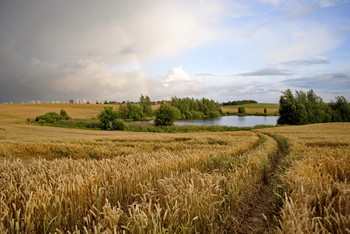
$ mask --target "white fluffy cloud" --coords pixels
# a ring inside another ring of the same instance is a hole
[[[168,74],[158,81],[159,83],[155,85],[152,85],[152,92],[156,97],[163,98],[169,98],[173,96],[191,96],[204,95],[204,85],[202,79],[194,76],[190,76],[182,67],[175,67],[168,72]]]

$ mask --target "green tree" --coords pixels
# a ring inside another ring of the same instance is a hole
[[[173,97],[171,100],[171,106],[175,107],[180,110],[181,114],[181,118],[187,119],[194,118],[198,118],[199,116],[204,117],[214,117],[223,115],[223,113],[219,104],[212,100],[206,99],[205,98],[199,99],[201,100],[185,97],[187,98],[181,98]]]
[[[294,96],[290,88],[282,93],[280,100],[280,106],[279,110],[280,116],[278,120],[278,124],[287,124],[296,125],[312,123],[317,123],[324,122],[329,120],[329,111],[325,105],[320,97],[315,94],[313,90],[311,90],[306,93],[302,91],[296,91]]]
[[[115,122],[118,117],[118,115],[116,111],[114,111],[112,107],[108,106],[102,110],[98,116],[98,118],[100,122],[100,128],[103,130],[116,130],[115,127]]]
[[[329,105],[332,111],[332,117],[331,117],[333,122],[346,122],[350,121],[350,103],[342,96],[337,96],[335,102],[332,101]]]
[[[48,112],[43,115],[36,117],[35,121],[37,121],[43,123],[52,123],[62,120],[61,114],[60,116],[58,113],[54,112]]]
[[[129,113],[127,119],[131,119],[135,121],[141,120],[143,115],[142,107],[136,104],[129,103],[128,102],[127,107],[129,111]]]
[[[120,105],[117,112],[119,117],[123,119],[127,119],[137,121],[137,120],[141,120],[143,115],[142,107],[140,105],[129,103]]]
[[[124,130],[125,128],[125,122],[123,120],[119,119],[115,119],[114,121],[113,119],[112,125],[112,129],[115,130]]]
[[[290,89],[285,90],[287,91],[282,92],[282,94],[279,101],[280,104],[279,111],[280,116],[277,122],[279,124],[296,124],[296,122],[298,122],[296,118],[296,110],[297,112],[296,105],[297,102],[293,94]]]
[[[179,118],[181,114],[179,110],[176,108],[172,106],[165,104],[161,104],[161,105],[157,111],[156,112],[155,126],[169,126],[173,125],[174,121]]]
[[[241,106],[239,106],[238,109],[238,113],[242,114],[246,113],[245,107]]]
[[[149,96],[146,95],[146,96],[141,95],[140,100],[140,105],[142,109],[143,117],[149,117],[153,115],[153,112],[151,106],[152,104],[150,99]]]
[[[68,120],[72,118],[69,116],[68,115],[64,109],[61,109],[60,111],[60,115],[62,119]]]

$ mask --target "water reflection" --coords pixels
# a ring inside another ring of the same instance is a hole
[[[246,127],[253,127],[257,125],[276,125],[277,123],[278,116],[223,116],[221,117],[213,118],[209,119],[189,120],[181,120],[175,121],[175,125],[208,125],[225,126]]]

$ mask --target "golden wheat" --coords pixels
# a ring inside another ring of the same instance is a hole
[[[309,233],[320,232],[343,233],[350,232],[350,189],[349,185],[350,171],[350,123],[323,124],[265,129],[258,132],[191,133],[173,134],[113,132],[56,128],[13,123],[24,122],[27,117],[44,113],[51,108],[54,112],[63,107],[45,104],[36,106],[26,105],[10,105],[0,111],[0,233],[199,233],[226,233],[243,232],[247,230],[245,221],[249,215],[251,204],[258,200],[258,193],[264,185],[264,179],[271,170],[278,147],[276,141],[265,133],[288,139],[290,143],[290,153],[283,164],[291,165],[281,177],[282,186],[286,193],[280,219],[280,224],[276,231],[282,233]],[[75,115],[85,117],[96,113],[101,106],[68,106]]]
[[[144,199],[149,198],[153,191],[162,190],[167,191],[164,186],[160,186],[162,180],[171,182],[176,178],[187,179],[197,172],[204,176],[206,172],[213,172],[206,177],[221,178],[228,178],[212,171],[222,166],[228,169],[233,167],[237,163],[246,163],[244,158],[237,160],[238,157],[251,148],[258,145],[261,140],[256,134],[248,132],[185,134],[137,134],[103,133],[107,136],[97,136],[102,133],[97,130],[95,135],[90,131],[65,130],[66,138],[45,138],[52,128],[43,128],[42,135],[32,138],[28,135],[22,135],[20,140],[15,140],[11,138],[16,135],[17,131],[7,132],[12,127],[6,127],[6,135],[0,147],[1,164],[0,169],[0,181],[2,189],[0,194],[0,202],[2,206],[0,231],[18,232],[47,232],[60,231],[65,232],[79,230],[107,230],[111,232],[115,230],[143,231],[156,230],[155,226],[144,225],[140,215],[137,211],[145,206]],[[181,213],[180,217],[175,218],[171,201],[166,199],[174,198],[172,190],[164,193],[162,204],[150,202],[147,207],[161,206],[167,216],[173,220],[176,228],[183,227],[181,230],[185,231],[188,224],[188,219],[203,220],[192,215],[196,213],[197,205],[190,211],[187,218]],[[117,212],[121,216],[117,223],[105,219],[101,214],[108,212]],[[174,226],[170,226],[160,223],[154,223],[167,229],[175,231]],[[218,188],[210,183],[214,180],[205,180],[206,186]],[[219,192],[213,195],[219,200],[224,198]],[[197,230],[203,226],[190,225],[191,230]],[[179,206],[184,200],[179,197],[175,200]],[[206,214],[208,210],[199,210],[199,214]],[[209,203],[214,201],[210,195],[207,199]],[[204,196],[196,192],[192,196]],[[205,221],[210,225],[214,225],[213,221]],[[220,163],[227,157],[226,164]],[[158,198],[163,193],[155,193]],[[162,217],[164,222],[169,223],[166,218]],[[184,213],[185,209],[179,208]],[[151,217],[156,217],[152,212]],[[33,125],[32,129],[38,129]],[[178,194],[187,193],[182,191]],[[191,201],[197,200],[192,197]]]
[[[350,124],[345,123],[317,124],[305,126],[276,128],[272,132],[281,135],[290,139],[292,146],[288,161],[290,167],[282,178],[283,183],[286,193],[282,211],[279,232],[284,233],[350,233],[350,138]]]

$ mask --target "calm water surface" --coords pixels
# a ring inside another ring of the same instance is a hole
[[[223,116],[221,117],[212,118],[208,119],[188,120],[181,120],[175,121],[175,125],[208,125],[225,126],[246,127],[253,127],[257,125],[276,125],[277,123],[278,116]]]

